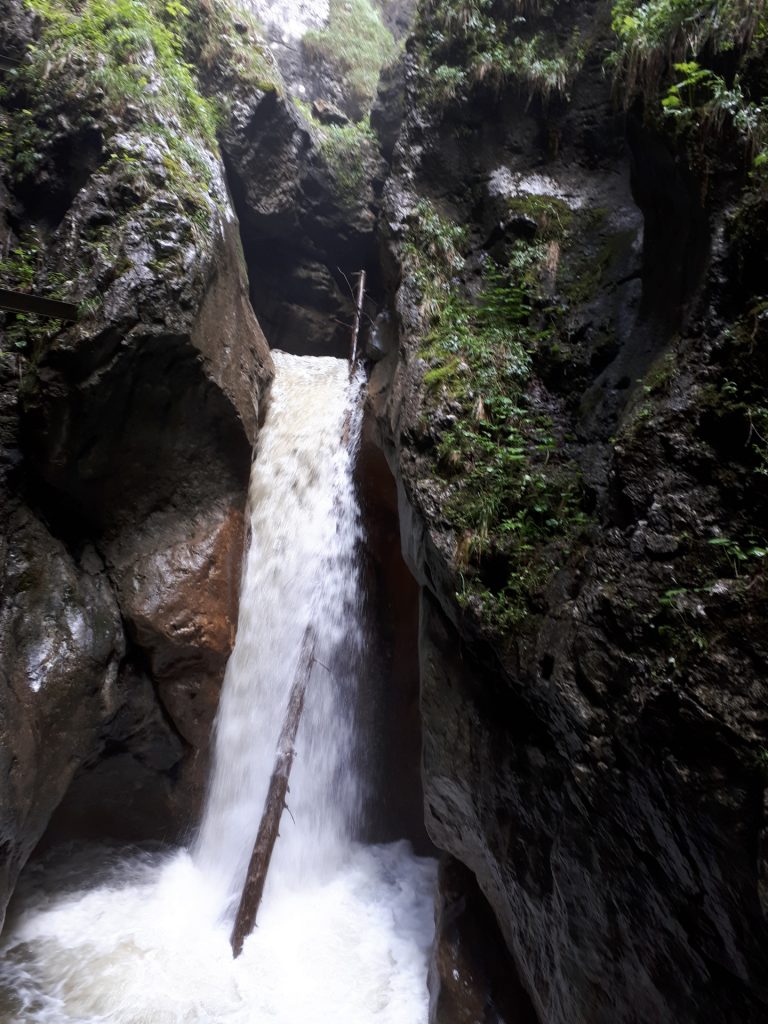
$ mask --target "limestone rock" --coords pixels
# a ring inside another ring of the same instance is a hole
[[[312,111],[315,118],[320,122],[324,124],[342,126],[350,123],[348,116],[332,103],[322,99],[315,99],[312,104]]]
[[[0,548],[0,808],[0,907],[2,912],[19,873],[80,764],[94,752],[101,723],[115,706],[115,679],[124,648],[119,609],[103,567],[96,559],[93,565],[77,565],[62,543],[53,537],[42,522],[20,506],[10,513]]]

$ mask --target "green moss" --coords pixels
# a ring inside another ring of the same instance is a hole
[[[254,87],[264,92],[284,93],[284,84],[278,67],[266,43],[261,26],[250,8],[233,0],[196,0],[189,8],[182,8],[179,25],[185,56],[213,88],[220,104],[226,107],[231,101],[231,88],[241,85]]]
[[[530,193],[521,193],[506,200],[508,213],[528,217],[536,222],[538,239],[546,241],[562,238],[571,227],[573,222],[573,211],[565,201],[557,197]]]
[[[58,170],[55,148],[62,111],[71,125],[71,137],[98,128],[113,159],[136,163],[129,175],[142,187],[142,153],[126,151],[123,145],[111,141],[128,124],[138,132],[159,141],[167,173],[166,182],[145,181],[154,188],[163,185],[177,196],[186,213],[200,222],[209,217],[212,166],[203,154],[217,154],[215,106],[201,94],[193,70],[183,57],[183,23],[187,10],[180,4],[135,0],[88,0],[76,5],[70,0],[24,0],[41,21],[37,41],[29,48],[26,61],[9,74],[3,93],[7,126],[0,155],[9,168],[12,179],[19,181],[36,174],[49,162],[53,174]]]
[[[324,60],[331,66],[335,75],[343,84],[345,95],[357,117],[362,117],[370,109],[376,90],[381,69],[397,53],[397,44],[371,0],[330,0],[330,15],[328,23],[323,29],[306,33],[301,42],[306,57],[310,60]]]
[[[461,362],[457,356],[448,359],[443,365],[435,367],[425,373],[424,378],[424,383],[427,388],[434,388],[444,384],[453,384],[459,376],[461,372]]]
[[[33,63],[43,69],[46,63],[66,60],[72,73],[71,87],[90,99],[99,93],[104,112],[121,116],[129,102],[137,103],[146,117],[170,112],[178,116],[181,126],[200,136],[210,145],[215,145],[215,118],[213,108],[200,94],[191,68],[181,58],[182,40],[180,20],[185,10],[182,6],[142,0],[90,0],[76,5],[65,0],[25,0],[26,5],[42,19],[43,27],[38,44],[32,48]],[[78,63],[87,74],[78,75],[74,69]]]
[[[363,122],[340,125],[323,125],[313,120],[312,124],[320,153],[331,175],[337,196],[344,207],[355,208],[366,194],[372,164],[376,159],[377,147],[375,138],[366,118]]]
[[[643,390],[646,395],[653,395],[663,393],[668,391],[677,372],[677,359],[674,351],[670,351],[657,358],[643,380]]]
[[[321,158],[328,172],[337,199],[344,208],[353,209],[365,200],[374,169],[378,159],[378,145],[367,115],[359,122],[351,122],[341,125],[324,124],[315,118],[310,104],[297,98],[294,103],[306,120]]]
[[[488,259],[483,269],[481,290],[474,300],[465,295],[457,279],[463,265],[464,229],[442,216],[430,203],[421,200],[410,219],[404,251],[404,272],[415,291],[425,326],[420,354],[426,363],[423,425],[434,436],[434,472],[447,489],[442,512],[458,539],[456,555],[462,582],[457,600],[471,607],[487,623],[501,629],[523,621],[529,611],[532,592],[546,581],[566,553],[586,519],[582,510],[578,474],[565,457],[561,442],[553,433],[551,419],[533,389],[533,356],[544,335],[531,309],[535,291],[532,270],[540,248],[534,245],[525,273],[521,273],[522,255],[514,250],[509,265],[502,268]],[[434,423],[450,423],[438,431]],[[449,420],[440,412],[450,408]]]
[[[558,289],[570,307],[586,305],[596,299],[600,294],[607,275],[624,261],[638,238],[634,229],[616,229],[608,226],[603,233],[601,223],[605,218],[604,211],[579,211],[574,214],[568,241],[564,248],[558,279]],[[596,231],[601,231],[594,244],[592,240]]]
[[[66,133],[68,146],[77,145],[79,138],[101,136],[100,168],[118,179],[127,206],[145,202],[160,193],[174,200],[175,212],[167,205],[166,228],[178,213],[184,218],[175,225],[188,235],[178,243],[179,259],[186,241],[201,243],[211,229],[218,196],[216,166],[219,156],[216,134],[220,116],[238,86],[278,89],[282,87],[253,17],[228,0],[198,0],[191,6],[170,0],[24,0],[38,18],[38,34],[23,63],[5,76],[0,96],[4,110],[0,127],[0,154],[14,186],[67,172],[61,166],[61,137]],[[102,248],[107,256],[123,219],[123,209],[115,222],[82,241]]]

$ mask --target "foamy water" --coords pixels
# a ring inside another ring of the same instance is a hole
[[[360,815],[362,792],[356,764],[354,708],[362,644],[358,550],[363,536],[352,471],[361,428],[360,380],[348,381],[348,365],[340,359],[296,357],[277,352],[275,380],[251,478],[251,542],[243,580],[236,647],[227,667],[216,729],[214,773],[195,856],[205,874],[218,880],[230,908],[239,895],[258,826],[304,632],[311,623],[318,637],[290,782],[289,808],[299,827],[284,830],[275,852],[268,884],[302,884],[310,877],[332,871],[354,833]]]
[[[351,847],[335,875],[316,885],[272,895],[261,909],[258,927],[246,941],[241,957],[234,961],[229,941],[231,922],[221,920],[218,890],[200,871],[188,853],[119,855],[97,849],[79,857],[69,852],[63,864],[38,866],[27,873],[16,905],[20,910],[0,951],[0,1021],[10,1024],[327,1024],[423,1024],[427,1017],[426,962],[432,935],[433,861],[414,857],[406,843],[379,847]]]
[[[243,581],[237,643],[227,669],[216,727],[214,770],[199,836],[189,851],[65,850],[26,871],[0,945],[0,1023],[5,1024],[398,1024],[424,1024],[427,1018],[426,961],[433,932],[434,861],[415,857],[406,842],[374,847],[361,845],[355,836],[367,791],[358,769],[355,702],[363,654],[357,555],[362,533],[352,474],[360,427],[360,380],[348,382],[346,362],[275,354],[276,379],[251,481],[251,541]],[[288,803],[292,815],[284,814],[257,927],[235,961],[229,943],[234,913],[259,821],[302,637],[310,623],[319,638],[299,732]]]

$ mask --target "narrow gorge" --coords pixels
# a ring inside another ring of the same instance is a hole
[[[0,0],[0,909],[0,1024],[763,1024],[768,1017],[768,138],[768,7],[756,0]],[[286,801],[256,925],[237,958],[229,944],[306,629],[316,635]]]

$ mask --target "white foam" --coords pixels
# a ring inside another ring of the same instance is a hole
[[[273,891],[263,907],[256,932],[247,939],[242,956],[234,961],[229,943],[229,924],[219,918],[219,893],[187,854],[122,857],[100,850],[66,858],[65,864],[31,872],[21,893],[22,908],[0,949],[0,1020],[8,1024],[312,1024],[423,1024],[427,1017],[426,964],[432,933],[433,860],[414,857],[407,843],[376,847],[352,846],[332,877],[299,890]],[[105,855],[111,864],[105,878],[89,887],[82,878],[103,874]]]

